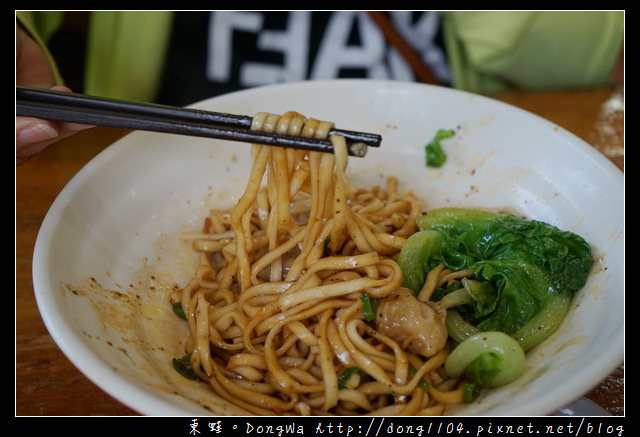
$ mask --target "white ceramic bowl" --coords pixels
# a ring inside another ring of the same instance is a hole
[[[366,159],[351,158],[348,171],[353,185],[383,184],[386,175],[397,175],[403,188],[418,193],[427,208],[446,206],[506,207],[581,235],[592,244],[597,262],[585,288],[578,293],[569,315],[556,333],[528,355],[524,374],[517,382],[493,391],[478,402],[451,412],[459,415],[525,416],[550,414],[587,392],[623,362],[624,302],[624,206],[622,173],[592,147],[549,121],[495,100],[450,89],[416,84],[375,81],[348,80],[300,83],[257,88],[207,100],[193,106],[215,111],[251,115],[261,111],[282,113],[293,109],[307,116],[336,122],[339,128],[380,133],[384,137],[381,149],[370,149]],[[182,284],[193,270],[193,256],[179,243],[180,232],[199,228],[209,207],[230,207],[242,192],[248,176],[249,146],[240,143],[136,131],[100,153],[71,180],[51,207],[43,223],[34,250],[33,279],[38,305],[47,328],[59,347],[84,374],[113,397],[144,415],[244,414],[177,374],[171,367],[171,358],[182,355],[185,325],[172,314],[160,296],[172,283]],[[457,128],[455,137],[443,144],[449,161],[439,169],[425,167],[424,146],[440,128]]]

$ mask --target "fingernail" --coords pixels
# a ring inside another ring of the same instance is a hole
[[[47,124],[42,123],[38,123],[30,126],[20,131],[18,135],[18,140],[22,143],[35,143],[52,139],[56,138],[58,134],[57,130]]]

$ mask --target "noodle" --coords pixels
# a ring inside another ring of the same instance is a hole
[[[245,192],[231,210],[211,210],[202,231],[183,235],[200,255],[200,265],[193,278],[177,295],[191,328],[185,351],[191,354],[191,365],[200,379],[209,383],[215,394],[253,414],[442,414],[446,402],[461,402],[457,380],[431,394],[420,386],[441,368],[448,353],[446,347],[428,358],[412,352],[364,318],[361,298],[384,299],[402,287],[402,273],[394,259],[405,241],[415,230],[419,206],[413,194],[399,194],[396,178],[389,178],[386,188],[353,189],[346,179],[347,151],[344,137],[328,134],[333,124],[306,118],[292,111],[280,116],[262,113],[254,117],[253,129],[331,139],[335,154],[252,145],[252,166]],[[340,374],[352,367],[359,368],[359,379],[345,387],[340,383]],[[427,282],[432,289],[442,275],[441,268]],[[421,293],[428,301],[433,289]]]

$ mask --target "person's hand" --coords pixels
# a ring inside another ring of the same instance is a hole
[[[81,124],[57,122],[30,117],[16,116],[16,165],[22,164],[30,158],[52,144],[90,126]],[[45,54],[38,45],[20,26],[16,24],[16,85],[31,86],[66,91],[70,91],[68,87],[54,86],[55,78]]]

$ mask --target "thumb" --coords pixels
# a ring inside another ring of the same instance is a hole
[[[55,123],[30,117],[16,117],[16,165],[21,164],[59,139],[59,132]]]

